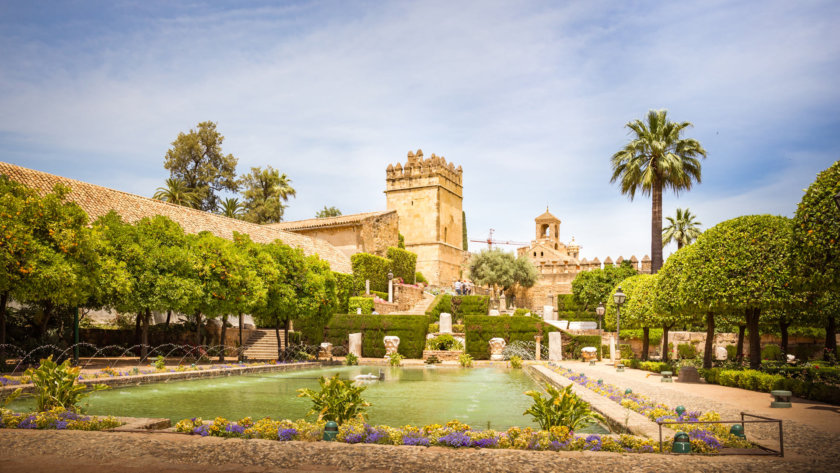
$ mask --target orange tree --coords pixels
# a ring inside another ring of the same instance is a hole
[[[686,293],[686,286],[683,282],[685,262],[694,249],[694,245],[688,245],[671,254],[657,275],[654,296],[655,311],[657,323],[663,328],[662,345],[662,361],[668,361],[669,354],[668,345],[668,336],[671,329],[680,324],[694,323],[696,318],[693,303],[694,297]]]

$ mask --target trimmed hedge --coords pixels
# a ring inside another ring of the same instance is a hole
[[[569,311],[577,312],[580,311],[580,306],[574,299],[573,294],[559,294],[557,297],[557,308],[558,312]]]
[[[642,361],[633,357],[632,359],[622,359],[621,361],[624,365],[634,369],[639,369],[659,373],[663,371],[670,371],[675,375],[677,375],[679,370],[679,365],[664,362],[648,361]]]
[[[358,308],[362,308],[362,314],[367,315],[371,314],[374,309],[374,302],[373,298],[369,297],[359,296],[361,297],[350,297],[348,304],[350,314],[355,314]]]
[[[774,390],[789,390],[795,396],[833,404],[840,404],[840,387],[821,382],[811,382],[803,379],[791,378],[778,374],[772,374],[754,370],[727,370],[719,368],[700,369],[701,375],[710,383],[756,391],[767,392]]]
[[[336,293],[338,301],[337,313],[349,313],[349,297],[357,295],[356,282],[354,276],[346,274],[334,272],[333,274],[336,279]]]
[[[416,266],[417,254],[400,248],[390,247],[387,250],[387,257],[391,262],[391,268],[395,277],[403,278],[404,283],[409,284],[414,284],[416,275]]]
[[[429,323],[428,329],[428,333],[439,333],[439,322]],[[452,329],[453,333],[465,333],[465,326],[462,324],[452,324]]]
[[[364,280],[370,280],[370,290],[387,291],[388,287],[388,281],[387,276],[390,269],[391,263],[389,259],[366,253],[358,253],[351,256],[351,261],[353,274],[361,283],[364,288]]]
[[[465,315],[466,343],[465,352],[471,355],[476,359],[489,359],[489,339],[497,337],[503,338],[509,344],[518,341],[533,342],[535,335],[539,334],[543,335],[543,343],[548,347],[548,340],[547,333],[558,330],[538,319],[526,317],[472,315]]]
[[[489,310],[489,297],[481,295],[453,296],[448,294],[439,294],[430,306],[426,313],[435,320],[439,320],[439,316],[441,312],[446,312],[451,314],[455,317],[463,317],[469,315],[486,315]],[[453,310],[452,303],[453,298],[460,301],[457,313]]]
[[[597,322],[597,318],[596,314],[588,312],[584,312],[576,311],[564,310],[566,311],[558,311],[558,320],[579,321],[592,321]]]
[[[581,358],[581,349],[585,347],[593,347],[597,349],[601,342],[601,336],[597,335],[573,335],[566,333],[566,340],[563,347],[564,356],[577,359],[577,358]],[[601,359],[599,355],[598,359]]]
[[[384,335],[394,335],[400,338],[398,353],[407,358],[422,358],[422,353],[426,343],[426,336],[429,319],[424,315],[335,315],[325,328],[324,341],[330,342],[335,346],[347,346],[349,333],[362,332],[362,357],[382,358],[385,354]]]
[[[371,290],[371,293],[386,301],[388,300],[388,294],[387,292],[377,291]]]

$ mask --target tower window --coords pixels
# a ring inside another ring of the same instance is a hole
[[[533,256],[536,257],[537,255],[537,254],[535,251]]]
[[[540,257],[543,257],[543,252],[540,252]]]

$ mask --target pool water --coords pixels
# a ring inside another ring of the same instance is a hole
[[[339,374],[342,379],[351,379],[360,374],[384,372],[385,380],[368,382],[362,397],[370,403],[367,419],[370,424],[382,424],[391,426],[441,424],[454,419],[464,422],[477,429],[490,428],[500,430],[513,426],[538,427],[525,412],[533,401],[523,392],[540,388],[524,371],[501,368],[398,367],[344,366],[276,373],[267,373],[169,382],[105,390],[94,393],[82,402],[88,414],[138,417],[169,418],[173,423],[185,418],[198,417],[210,419],[220,416],[234,421],[247,416],[257,419],[264,417],[296,419],[305,417],[311,405],[309,399],[297,397],[297,388],[319,389],[318,377]],[[15,401],[10,407],[16,410],[34,409],[33,399]],[[603,427],[594,424],[580,432],[605,433]]]

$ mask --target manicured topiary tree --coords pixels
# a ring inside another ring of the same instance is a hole
[[[681,285],[689,302],[707,316],[707,327],[714,327],[714,314],[729,311],[743,311],[750,339],[750,366],[755,369],[760,366],[760,346],[759,319],[763,309],[783,306],[790,303],[792,295],[789,253],[791,238],[791,220],[785,217],[766,215],[752,215],[739,217],[723,222],[708,230],[700,236],[686,259],[683,269],[684,276]],[[707,351],[703,366],[710,366],[712,354]],[[708,333],[714,334],[713,328],[708,328]]]
[[[656,285],[654,295],[655,312],[658,323],[663,329],[662,344],[662,360],[667,362],[669,357],[668,344],[668,336],[670,329],[679,324],[691,322],[695,318],[694,307],[688,300],[694,300],[693,296],[686,294],[686,288],[683,283],[685,262],[694,250],[694,244],[682,248],[670,255],[657,275]]]
[[[584,311],[591,311],[602,302],[606,303],[606,299],[611,293],[619,282],[638,273],[629,261],[625,261],[619,266],[608,265],[601,269],[579,272],[572,282],[572,289],[575,300],[582,305]]]
[[[826,348],[836,351],[837,312],[821,310],[828,305],[819,302],[828,293],[837,293],[840,288],[840,246],[837,241],[840,236],[840,212],[833,198],[840,192],[840,160],[818,175],[816,179],[808,188],[798,206],[794,217],[791,244],[793,266],[798,285],[807,292],[806,296],[810,312],[816,315],[826,325]]]
[[[613,295],[614,295],[619,286],[626,295],[626,300],[621,309],[621,327],[628,329],[643,329],[643,348],[642,359],[647,360],[647,354],[649,346],[649,328],[653,320],[653,300],[651,283],[655,284],[655,276],[646,274],[638,274],[622,280],[612,291],[607,298],[605,317],[605,326],[616,327],[617,313]]]

